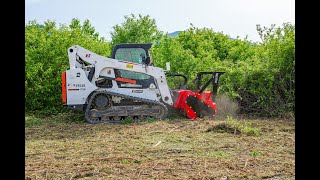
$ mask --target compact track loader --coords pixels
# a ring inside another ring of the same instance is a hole
[[[63,104],[67,107],[84,111],[86,121],[90,123],[118,122],[127,118],[134,120],[150,117],[162,119],[168,116],[169,110],[174,109],[184,113],[188,118],[193,119],[204,116],[214,117],[216,114],[216,104],[214,101],[217,91],[219,77],[225,72],[200,72],[195,80],[196,84],[196,91],[186,90],[187,77],[181,74],[172,74],[159,67],[155,67],[153,63],[150,59],[149,50],[152,44],[120,44],[113,47],[112,58],[101,56],[82,47],[76,45],[69,48],[68,53],[70,68],[62,73],[62,98]],[[166,77],[177,77],[179,76],[183,77],[185,81],[181,84],[179,88],[172,90],[168,87]],[[201,87],[202,75],[210,75],[210,79]],[[210,83],[213,87],[213,91],[204,91]]]

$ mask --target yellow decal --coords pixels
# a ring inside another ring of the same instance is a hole
[[[133,65],[131,64],[127,64],[126,67],[129,68],[133,68]]]

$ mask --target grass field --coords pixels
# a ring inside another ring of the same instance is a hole
[[[171,119],[156,121],[151,119],[145,122],[116,124],[101,124],[93,125],[84,123],[79,115],[67,113],[49,117],[39,117],[31,115],[26,115],[25,137],[26,141],[25,162],[25,172],[27,179],[154,179],[295,179],[295,119],[288,120],[282,119],[274,119],[236,120],[231,118],[219,120],[202,120],[194,121],[186,119]]]

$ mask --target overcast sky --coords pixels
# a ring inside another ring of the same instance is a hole
[[[207,27],[231,36],[233,38],[239,36],[242,40],[247,34],[249,40],[256,41],[260,41],[256,28],[257,24],[270,27],[271,24],[281,25],[285,22],[295,23],[295,0],[183,0],[117,0],[59,0],[26,0],[25,13],[25,21],[36,20],[39,24],[49,19],[58,23],[69,24],[72,18],[79,18],[82,22],[88,18],[99,34],[110,41],[110,34],[113,26],[124,21],[124,16],[131,13],[136,14],[149,15],[156,20],[156,24],[161,31],[168,32],[180,31],[188,29],[191,23],[196,27]]]

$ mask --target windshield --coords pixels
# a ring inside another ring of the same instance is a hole
[[[116,51],[115,55],[115,59],[122,60],[135,63],[142,64],[142,59],[146,58],[146,53],[144,49],[142,48],[120,48]]]

